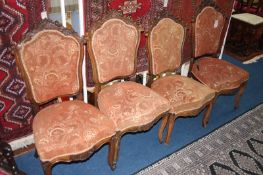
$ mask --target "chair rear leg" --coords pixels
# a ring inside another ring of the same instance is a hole
[[[240,87],[238,92],[237,93],[235,97],[235,101],[234,108],[237,109],[238,108],[240,103],[240,99],[243,94],[247,84],[247,80],[246,82],[242,83]]]
[[[177,117],[174,115],[170,115],[168,119],[168,125],[166,138],[165,142],[167,145],[170,141],[171,134],[173,129],[175,120]]]
[[[158,137],[159,143],[163,143],[163,132],[167,124],[168,119],[170,114],[167,115],[162,118],[162,120],[158,133]]]
[[[118,158],[119,148],[120,143],[121,135],[122,134],[118,133],[114,136],[113,136],[111,140],[109,145],[109,149],[108,162],[112,170],[114,170],[116,167],[117,162]]]

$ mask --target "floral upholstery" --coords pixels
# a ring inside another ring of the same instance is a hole
[[[153,82],[152,86],[151,87],[153,90],[169,100],[171,107],[171,108],[170,112],[174,114],[179,114],[183,112],[198,109],[204,105],[206,103],[210,101],[214,98],[215,94],[215,91],[204,85],[190,78],[178,75],[174,75],[172,76],[168,76],[160,78]]]
[[[29,41],[19,47],[20,59],[26,74],[32,93],[34,99],[37,103],[41,103],[58,96],[69,94],[73,94],[79,91],[79,78],[78,71],[80,55],[80,44],[74,37],[70,36],[66,36],[60,32],[55,30],[44,30],[39,32]]]
[[[127,76],[132,74],[135,70],[135,60],[137,57],[137,51],[139,40],[139,34],[137,30],[134,26],[126,24],[126,23],[119,19],[110,19],[103,24],[101,28],[97,29],[93,34],[91,42],[91,46],[95,61],[97,74],[99,83],[103,83],[111,80],[116,77],[121,76]]]
[[[163,18],[163,19],[159,21],[157,25],[153,28],[151,33],[150,36],[150,45],[152,61],[152,74],[156,75],[157,74],[161,73],[168,70],[174,70],[179,67],[181,63],[182,53],[182,47],[184,40],[184,30],[183,26],[173,21],[172,19],[168,18]]]
[[[224,19],[222,14],[218,12],[212,7],[205,7],[198,15],[196,19],[194,33],[195,31],[195,43],[194,56],[197,57],[207,54],[214,54],[218,52],[218,49],[220,42],[221,33],[224,26]]]
[[[226,61],[215,58],[206,57],[198,60],[194,63],[192,70],[193,75],[200,81],[208,86],[213,89],[219,92],[219,91],[237,88],[242,83],[248,80],[249,76],[248,72]]]
[[[169,110],[170,106],[168,101],[153,91],[149,88],[134,82],[120,82],[122,83],[117,83],[102,89],[98,96],[98,104],[99,108],[103,113],[111,118],[115,123],[117,127],[117,131],[123,131],[130,128],[134,127],[143,126],[152,122],[161,114]]]
[[[104,139],[109,138],[115,134],[115,125],[111,119],[105,116],[96,108],[90,105],[78,100],[74,100],[60,103],[52,105],[42,110],[38,113],[34,119],[33,124],[33,130],[36,147],[41,160],[44,161],[51,161],[64,156],[76,155],[92,149],[94,145],[95,145]]]

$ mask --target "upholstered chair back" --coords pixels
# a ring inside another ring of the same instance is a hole
[[[154,75],[160,74],[160,73],[168,71],[173,71],[179,67],[181,63],[182,55],[182,50],[185,36],[185,32],[184,27],[180,24],[169,18],[163,18],[158,22],[156,26],[154,26],[151,32],[150,32],[148,45],[150,57],[150,73]]]
[[[80,91],[81,87],[81,73],[82,72],[78,71],[81,65],[82,61],[82,47],[79,40],[73,36],[68,36],[57,30],[41,30],[37,32],[31,37],[28,40],[28,38],[19,45],[16,52],[18,65],[20,69],[26,78],[27,87],[30,90],[32,98],[35,102],[40,104],[48,101],[57,97],[73,94],[75,94]]]
[[[123,77],[131,75],[136,71],[135,67],[136,67],[137,52],[139,43],[139,33],[136,27],[132,25],[127,23],[123,20],[118,18],[111,18],[107,20],[99,27],[92,29],[89,40],[89,53],[93,66],[93,71],[94,81],[97,83],[105,83],[117,78]]]
[[[221,35],[224,25],[225,20],[224,19],[223,15],[219,12],[213,7],[209,6],[207,6],[197,15],[194,27],[194,39],[195,43],[194,50],[194,56],[197,57],[205,55],[213,54],[217,54],[219,50],[220,41]]]

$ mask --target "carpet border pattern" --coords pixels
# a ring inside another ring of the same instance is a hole
[[[263,174],[263,166],[262,168],[263,158],[262,154],[263,150],[263,104],[260,104],[255,108],[245,113],[239,117],[217,129],[182,149],[155,163],[137,173],[136,175],[154,175],[185,174],[210,174],[214,175],[221,174]],[[247,165],[250,167],[243,167]]]

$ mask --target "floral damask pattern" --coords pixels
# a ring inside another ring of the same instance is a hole
[[[192,72],[197,79],[211,88],[217,91],[219,91],[227,89],[233,89],[239,87],[241,83],[247,81],[249,77],[249,73],[246,71],[228,62],[214,58],[205,57],[205,58],[200,59],[196,62],[194,63],[193,67]]]
[[[139,35],[137,29],[133,26],[127,24],[121,20],[117,19],[111,19],[104,23],[101,28],[95,31],[92,37],[92,49],[95,59],[97,69],[98,79],[100,83],[106,82],[116,77],[120,76],[124,76],[131,75],[135,70],[135,59],[136,59],[139,40]]]
[[[195,57],[201,56],[207,54],[213,54],[218,52],[218,46],[219,48],[221,34],[223,29],[225,20],[224,19],[222,14],[218,12],[212,7],[205,7],[198,15],[196,19],[195,26]]]
[[[117,127],[117,130],[122,131],[129,128],[134,127],[142,126],[152,122],[161,114],[169,110],[170,106],[168,101],[153,91],[149,88],[139,84],[132,82],[123,82],[121,83],[117,83],[105,88],[99,93],[98,100],[98,105],[100,110],[114,121]]]
[[[152,84],[151,88],[158,93],[170,101],[171,108],[170,112],[176,114],[193,109],[199,109],[202,105],[211,100],[215,95],[215,91],[204,85],[190,78],[178,75],[173,75],[175,76],[168,76],[158,79]]]
[[[57,31],[51,30],[47,30],[37,33],[32,39],[19,47],[19,51],[21,62],[24,67],[26,73],[29,78],[29,82],[32,94],[36,102],[40,103],[48,100],[57,96],[68,94],[72,94],[78,92],[79,88],[79,78],[78,71],[80,55],[80,44],[74,37],[70,36],[65,36],[61,33]]]
[[[70,155],[76,155],[92,149],[93,146],[101,141],[114,135],[115,133],[115,125],[113,121],[109,118],[105,116],[96,108],[90,105],[78,100],[72,100],[74,101],[69,101],[52,105],[42,110],[38,113],[34,119],[33,124],[33,130],[36,147],[41,160],[44,161],[51,161],[63,156]]]
[[[152,68],[153,74],[158,74],[165,71],[170,70],[174,70],[180,66],[181,62],[182,54],[181,56],[182,51],[182,47],[184,39],[184,30],[183,26],[175,22],[171,19],[167,18],[165,18],[158,22],[158,23],[152,30],[151,34],[150,35],[150,43],[152,62]]]

